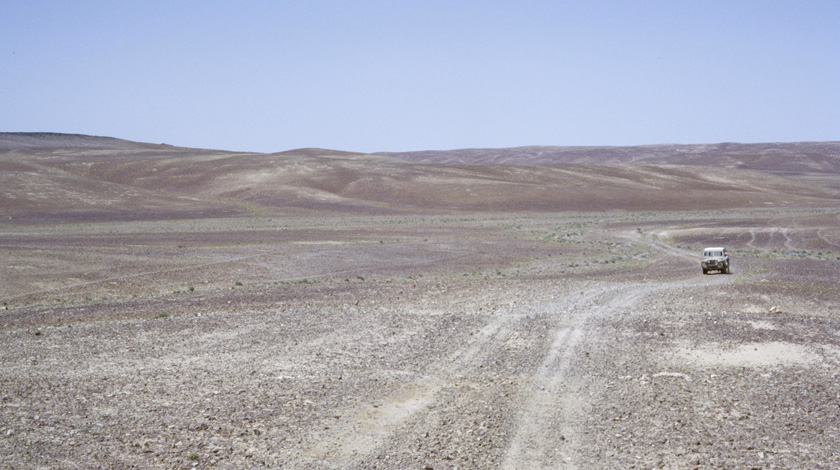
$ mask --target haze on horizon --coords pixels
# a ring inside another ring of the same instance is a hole
[[[633,145],[667,143],[840,141],[840,3],[831,1],[591,2],[434,1],[418,3],[378,1],[249,2],[58,2],[13,0],[5,3],[0,21],[0,131],[77,133],[194,147],[269,152],[312,146],[362,152],[540,145]]]

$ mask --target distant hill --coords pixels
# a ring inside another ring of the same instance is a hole
[[[730,143],[687,145],[672,144],[618,147],[579,147],[533,146],[493,149],[466,149],[435,151],[397,152],[377,152],[377,154],[439,164],[492,164],[541,165],[578,164],[670,164],[758,170],[774,173],[799,172],[813,172],[840,173],[840,142],[800,142],[796,143],[770,143],[748,144]]]
[[[389,153],[376,155],[312,148],[269,154],[191,149],[102,137],[41,133],[0,133],[0,224],[231,216],[254,212],[276,215],[428,214],[432,213],[596,211],[613,210],[704,210],[737,207],[840,207],[840,193],[829,184],[840,180],[837,162],[840,151],[839,143],[751,144],[720,144],[699,146],[591,147],[524,147],[516,149],[472,149],[442,152]]]
[[[0,149],[65,148],[100,148],[123,149],[143,149],[168,146],[162,144],[158,145],[154,144],[142,143],[109,137],[91,136],[87,135],[38,132],[15,132],[11,133],[0,133]]]

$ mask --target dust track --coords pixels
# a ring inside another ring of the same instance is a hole
[[[587,463],[578,456],[578,449],[583,443],[583,423],[582,414],[587,407],[586,398],[582,395],[580,379],[570,379],[566,374],[573,363],[581,363],[578,348],[579,344],[604,342],[597,335],[600,329],[595,326],[616,315],[635,310],[640,300],[672,288],[686,285],[685,281],[659,284],[635,283],[612,286],[597,284],[588,287],[578,295],[566,297],[567,300],[551,304],[549,308],[556,322],[552,341],[547,351],[541,354],[544,358],[534,374],[523,380],[524,384],[519,393],[522,405],[521,413],[516,422],[516,432],[507,451],[502,467],[506,469],[533,468],[564,468],[569,469],[588,468]]]

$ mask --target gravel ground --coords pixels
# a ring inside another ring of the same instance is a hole
[[[218,237],[189,242],[182,251],[144,239],[90,261],[79,255],[68,262],[90,267],[85,280],[67,280],[61,267],[47,287],[4,292],[0,334],[0,450],[1,468],[188,468],[397,469],[548,468],[731,469],[840,469],[840,299],[831,293],[840,264],[830,256],[795,256],[761,249],[755,235],[760,223],[739,228],[745,245],[733,247],[734,274],[702,276],[694,246],[686,246],[673,234],[696,225],[689,213],[672,222],[636,224],[632,216],[551,216],[514,219],[415,220],[406,226],[374,221],[343,239],[341,229],[330,228],[332,238],[306,232],[323,243],[303,246],[298,239],[257,241],[243,246],[220,244]],[[40,244],[45,260],[69,235],[37,227],[3,234],[6,253]],[[110,264],[111,256],[121,256],[125,263],[109,274],[93,268]],[[110,282],[119,285],[121,296],[108,295]]]

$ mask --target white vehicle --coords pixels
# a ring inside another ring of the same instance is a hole
[[[716,270],[724,274],[730,274],[730,257],[725,247],[709,247],[704,249],[701,264],[703,274],[707,274],[711,271]]]

